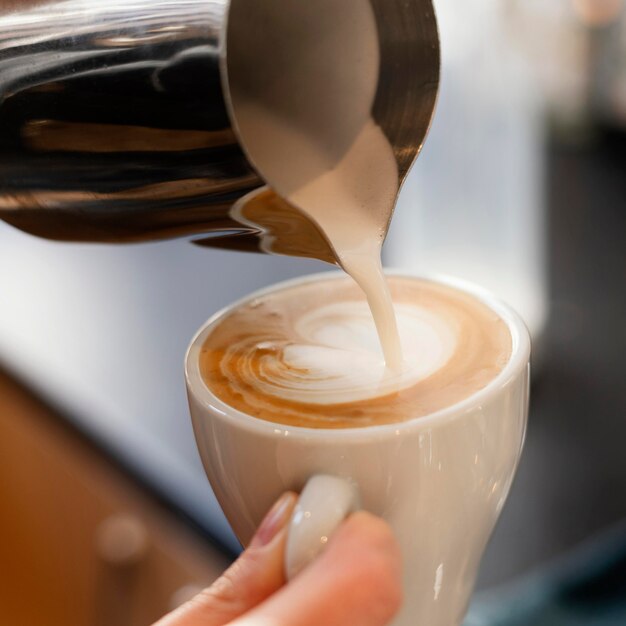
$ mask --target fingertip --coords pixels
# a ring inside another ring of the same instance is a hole
[[[377,548],[390,552],[391,555],[399,558],[400,552],[398,544],[394,534],[389,524],[381,518],[365,511],[357,511],[348,517],[337,531],[348,536],[361,537],[368,543]]]
[[[355,513],[346,519],[331,539],[329,549],[335,544],[343,544],[344,549],[355,550],[362,550],[366,549],[368,553],[382,560],[389,574],[394,578],[400,579],[401,571],[401,552],[397,541],[389,524],[380,518],[363,511]]]
[[[293,492],[289,491],[284,493],[274,504],[261,523],[250,543],[249,548],[255,548],[267,545],[287,526],[292,514],[297,501],[298,496]]]

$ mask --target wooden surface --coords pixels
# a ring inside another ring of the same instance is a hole
[[[0,373],[0,623],[13,626],[137,626],[149,624],[177,604],[196,589],[211,582],[228,564],[227,558],[191,530],[137,486],[110,461],[65,424],[62,420],[4,374]]]

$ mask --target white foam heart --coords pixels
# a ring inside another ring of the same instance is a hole
[[[456,333],[452,324],[418,306],[402,304],[395,307],[405,362],[401,372],[393,372],[386,367],[370,311],[365,302],[347,301],[322,306],[306,313],[295,321],[295,341],[264,342],[262,347],[269,352],[260,359],[259,375],[253,385],[263,393],[289,400],[314,404],[329,404],[353,402],[383,396],[414,385],[442,368],[453,354],[456,346]]]

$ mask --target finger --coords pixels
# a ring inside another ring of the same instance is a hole
[[[386,625],[401,606],[401,566],[399,549],[387,523],[369,514],[361,512],[354,514],[343,523],[331,538],[327,548],[320,557],[285,587],[249,613],[233,622],[232,626],[259,626],[268,624],[286,626],[344,626],[349,623],[361,626],[381,626]]]
[[[286,528],[297,499],[295,493],[286,493],[276,502],[259,527],[249,546],[232,566],[210,587],[202,592],[171,614],[165,617],[153,626],[222,626],[243,614],[263,601],[285,584],[283,563]]]

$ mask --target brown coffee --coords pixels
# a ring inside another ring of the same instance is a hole
[[[493,311],[471,295],[440,284],[411,278],[394,277],[389,279],[404,356],[403,366],[399,371],[386,367],[371,314],[362,291],[348,278],[327,278],[280,289],[249,301],[217,321],[207,338],[200,355],[200,368],[205,384],[223,402],[251,416],[286,425],[319,428],[352,428],[399,422],[427,415],[461,401],[487,385],[503,368],[510,358],[512,343],[507,324]]]

